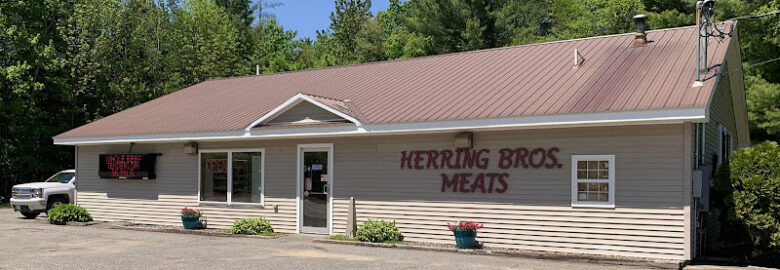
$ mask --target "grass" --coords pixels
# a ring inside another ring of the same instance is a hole
[[[332,240],[345,241],[353,241],[357,242],[358,240],[355,238],[350,237],[346,235],[340,234],[336,234],[338,235],[333,235],[328,238],[328,239]]]
[[[9,208],[11,208],[11,205],[8,203],[4,203],[6,204],[0,204],[0,209]]]

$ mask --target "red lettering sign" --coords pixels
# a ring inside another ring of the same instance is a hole
[[[429,150],[401,151],[400,168],[411,170],[442,169],[471,169],[488,170],[490,161],[490,149],[458,149],[454,150]],[[441,192],[468,193],[505,193],[508,189],[509,173],[484,173],[459,172],[449,174],[441,173]],[[539,147],[531,149],[522,147],[514,149],[505,148],[498,150],[498,168],[502,169],[533,168],[544,168],[549,169],[562,168],[562,164],[558,163],[558,159],[556,155],[560,150],[556,146],[548,149]]]
[[[140,168],[141,155],[129,154],[121,154],[117,155],[104,155],[106,165],[110,171],[112,177],[117,178],[133,178],[135,175],[135,171]]]

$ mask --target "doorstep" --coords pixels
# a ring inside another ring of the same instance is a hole
[[[677,261],[662,260],[656,261],[644,260],[640,258],[596,255],[572,253],[553,252],[513,249],[483,248],[479,249],[459,249],[452,245],[448,245],[418,242],[408,242],[404,241],[395,243],[377,243],[353,241],[336,240],[321,238],[316,238],[312,242],[319,243],[349,245],[370,247],[395,248],[430,251],[460,253],[465,254],[531,258],[585,263],[619,265],[646,267],[654,269],[681,269],[687,262]]]

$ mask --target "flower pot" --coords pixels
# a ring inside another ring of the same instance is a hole
[[[471,249],[476,247],[476,243],[475,238],[476,240],[477,231],[453,231],[455,236],[456,244],[459,249]]]
[[[183,226],[186,229],[197,229],[198,227],[199,221],[199,217],[187,217],[183,216],[181,217]]]

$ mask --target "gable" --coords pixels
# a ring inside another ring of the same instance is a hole
[[[348,120],[324,109],[309,102],[304,101],[295,105],[273,118],[263,124],[269,125],[278,124],[302,123],[309,122],[344,122]]]

